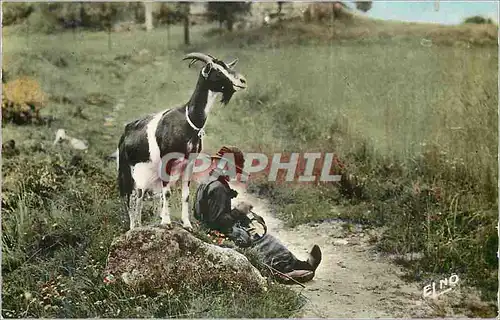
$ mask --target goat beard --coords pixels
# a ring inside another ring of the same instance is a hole
[[[235,91],[232,87],[230,87],[224,88],[223,92],[222,93],[222,97],[220,102],[225,105],[227,105],[231,99]]]

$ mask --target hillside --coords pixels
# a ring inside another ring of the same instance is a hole
[[[282,21],[269,26],[262,26],[247,30],[238,30],[231,33],[221,30],[212,33],[223,34],[223,37],[217,40],[226,45],[239,46],[262,43],[272,46],[287,44],[305,44],[334,43],[340,41],[373,42],[396,42],[412,40],[421,42],[423,46],[431,46],[432,44],[458,46],[497,46],[498,27],[493,24],[464,24],[451,26],[426,23],[415,23],[377,20],[352,14],[352,18],[322,23],[306,23],[299,17]]]

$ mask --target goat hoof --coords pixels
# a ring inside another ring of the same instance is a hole
[[[191,223],[187,222],[188,223],[183,223],[182,227],[186,230],[190,232],[193,232],[193,225],[192,227]]]
[[[159,227],[164,229],[171,230],[173,227],[171,223],[166,223],[164,224],[160,224]]]

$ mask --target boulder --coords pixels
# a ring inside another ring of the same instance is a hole
[[[261,292],[267,290],[267,282],[245,256],[230,248],[224,248],[204,242],[180,227],[175,226],[172,230],[159,227],[142,227],[130,230],[112,242],[105,271],[105,279],[115,279],[140,291],[153,291],[172,290],[176,291],[184,289],[197,290],[208,287],[217,290],[243,290],[247,292]]]
[[[65,130],[63,129],[58,129],[56,133],[56,137],[52,145],[56,145],[62,141],[68,141],[72,148],[78,150],[87,150],[88,148],[88,144],[86,141],[79,139],[67,136]]]

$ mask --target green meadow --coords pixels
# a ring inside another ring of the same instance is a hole
[[[228,106],[215,105],[209,118],[204,142],[205,152],[215,151],[222,145],[237,145],[245,152],[334,152],[343,163],[341,182],[323,184],[273,183],[256,174],[249,189],[270,198],[279,217],[291,227],[299,224],[339,219],[385,230],[375,244],[381,252],[402,254],[420,251],[422,258],[405,264],[410,282],[455,272],[470,286],[480,289],[485,301],[494,301],[498,288],[497,235],[498,117],[498,47],[490,44],[459,45],[442,40],[442,29],[432,45],[422,45],[420,34],[411,27],[404,38],[386,33],[400,25],[378,22],[387,36],[357,38],[354,27],[337,37],[317,36],[319,27],[303,28],[293,21],[283,28],[262,28],[256,31],[210,32],[207,26],[196,26],[191,29],[192,46],[182,45],[182,27],[173,27],[168,42],[165,29],[112,33],[110,49],[106,32],[66,32],[54,35],[27,34],[11,26],[3,30],[3,68],[9,80],[22,76],[34,77],[51,99],[41,114],[55,117],[50,126],[3,124],[2,141],[14,139],[21,152],[18,156],[2,155],[2,312],[4,317],[290,317],[301,307],[301,296],[277,284],[261,296],[248,296],[243,292],[210,292],[200,287],[165,296],[157,296],[103,283],[102,274],[111,241],[123,231],[114,164],[103,159],[115,150],[124,123],[146,114],[179,105],[188,100],[196,82],[200,66],[188,67],[188,62],[181,60],[186,52],[201,51],[228,61],[239,57],[236,69],[248,79],[248,90],[236,93]],[[87,154],[51,144],[58,128],[64,128],[69,136],[87,140],[90,146]],[[180,192],[174,193],[174,219],[180,220]],[[149,209],[146,221],[155,222],[159,217]],[[104,126],[106,116],[113,116],[112,126]],[[119,111],[113,109],[118,103],[124,104]]]

